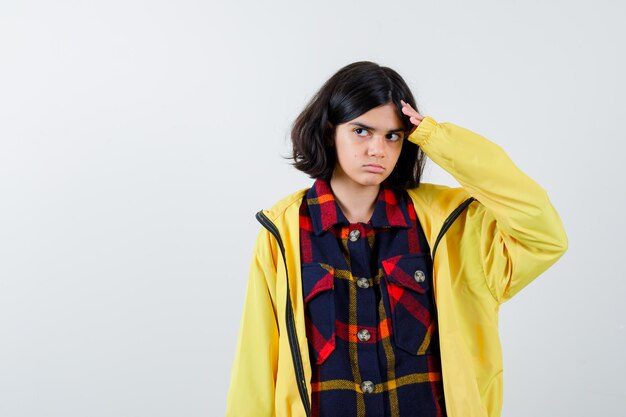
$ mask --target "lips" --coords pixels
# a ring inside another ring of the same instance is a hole
[[[368,165],[364,165],[364,169],[369,172],[378,173],[380,173],[384,171],[385,169],[381,165],[375,164],[366,164]]]

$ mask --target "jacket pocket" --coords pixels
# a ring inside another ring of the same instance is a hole
[[[431,276],[431,262],[429,254],[407,254],[393,257],[382,261],[386,286],[386,290],[392,323],[392,330],[394,341],[398,347],[414,355],[423,355],[431,352],[431,336],[435,330],[436,318],[435,308],[430,290]]]
[[[334,269],[327,264],[311,263],[302,265],[303,292],[306,315],[306,331],[312,354],[316,364],[321,365],[335,349],[335,317],[334,286]]]

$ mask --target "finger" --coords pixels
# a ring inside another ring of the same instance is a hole
[[[410,122],[417,126],[421,123],[425,116],[423,116],[416,111],[416,110],[411,107],[411,105],[401,100],[401,102],[403,106],[401,110],[405,115],[409,116]]]
[[[402,105],[402,110],[410,110],[408,111],[418,112],[408,103],[407,103],[402,100],[401,101]]]
[[[412,109],[406,107],[402,107],[402,112],[406,115],[411,117],[415,117],[419,119],[419,120],[423,119],[423,116],[421,115],[416,111]]]
[[[408,103],[402,100],[401,99],[401,103],[403,106],[407,106],[412,109],[412,106]]]
[[[411,117],[410,119],[411,123],[412,123],[417,126],[418,125],[421,123],[421,119],[419,119],[415,117]]]
[[[401,108],[403,113],[408,115],[417,114],[417,112],[413,109],[409,107],[411,106],[406,106]]]

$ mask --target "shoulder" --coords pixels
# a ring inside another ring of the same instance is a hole
[[[467,199],[471,197],[469,193],[462,187],[452,187],[444,185],[427,183],[420,183],[418,187],[405,190],[412,199],[414,203],[418,205],[423,211],[430,212],[439,217],[445,217],[448,215]]]
[[[260,227],[255,246],[255,253],[258,259],[264,259],[263,265],[270,270],[275,270],[278,257],[277,253],[278,249],[276,240],[270,231],[265,221],[259,218],[261,213],[273,223],[272,228],[276,228],[279,234],[284,237],[291,235],[295,232],[299,232],[299,216],[300,206],[305,195],[309,188],[302,188],[283,197],[277,201],[268,209],[260,210],[257,214],[257,219],[264,225]],[[289,241],[298,241],[292,237]]]
[[[309,189],[307,186],[307,188],[303,188],[289,194],[283,197],[277,201],[268,209],[261,210],[271,221],[275,221],[286,214],[295,210],[297,212],[304,197]]]

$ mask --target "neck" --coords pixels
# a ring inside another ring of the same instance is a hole
[[[343,213],[350,223],[368,223],[373,213],[380,185],[363,186],[355,184],[333,175],[330,181],[330,185],[336,200]]]

